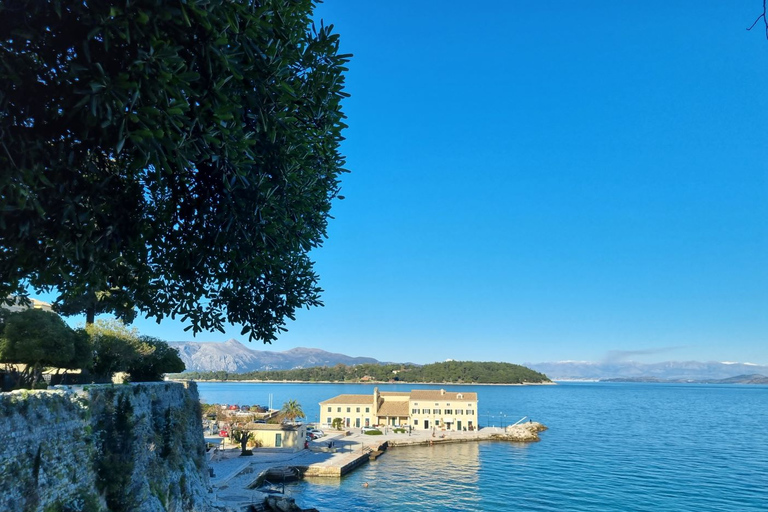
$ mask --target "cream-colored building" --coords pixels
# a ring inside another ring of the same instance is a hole
[[[346,394],[337,396],[320,403],[320,422],[327,426],[331,425],[336,418],[341,418],[344,428],[359,428],[377,425],[408,426],[415,429],[466,430],[475,430],[478,426],[478,402],[477,393],[461,392],[452,392],[444,390],[413,390],[409,392],[379,392],[377,387],[371,395]]]
[[[253,434],[254,438],[262,448],[280,448],[292,451],[297,451],[304,449],[304,445],[306,438],[306,426],[301,424],[292,425],[286,424],[249,424],[245,429]]]
[[[30,303],[27,305],[22,304],[21,299],[16,296],[10,296],[13,300],[13,304],[7,305],[2,301],[0,301],[0,306],[12,312],[18,312],[30,309],[39,309],[45,311],[54,313],[51,303],[44,302],[33,298],[29,299]]]

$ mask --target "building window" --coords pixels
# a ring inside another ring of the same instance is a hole
[[[348,414],[351,410],[351,408],[349,407],[348,408],[347,406],[346,411]]]
[[[445,412],[446,415],[451,415],[453,414],[453,410],[449,409],[446,409]]]
[[[330,417],[328,417],[327,420],[327,425],[331,425],[332,423],[332,421]]]
[[[366,407],[365,410],[366,413],[369,413],[370,412],[370,408],[368,407]]]
[[[414,425],[418,425],[419,424],[419,420],[418,419],[414,419],[413,422]]]
[[[331,412],[332,410],[332,408],[330,406],[327,408],[327,412]]]
[[[341,413],[339,412],[341,412],[341,407],[337,407],[337,412]]]
[[[474,415],[474,411],[472,410],[467,410],[466,413],[467,411],[467,415]]]
[[[422,413],[425,414],[430,414],[431,410],[429,409],[422,409]]]
[[[441,410],[439,409],[434,409],[433,413],[437,415],[441,414]]]
[[[454,412],[458,415],[462,415],[464,414],[464,410],[460,409],[458,409]]]
[[[410,414],[414,415],[419,414],[419,409],[412,409],[412,413]]]

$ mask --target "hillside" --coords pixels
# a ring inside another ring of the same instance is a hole
[[[274,380],[321,382],[379,382],[398,381],[412,383],[469,383],[502,384],[547,383],[551,382],[545,375],[522,366],[508,363],[488,362],[472,362],[451,361],[420,366],[395,364],[363,364],[352,366],[341,364],[301,369],[264,371],[240,373],[216,372],[188,372],[180,375],[195,380]]]
[[[231,339],[225,342],[169,342],[170,346],[177,349],[188,371],[211,372],[209,371],[242,372],[273,370],[282,370],[320,366],[329,366],[339,364],[353,365],[366,363],[375,364],[380,362],[375,359],[367,357],[353,357],[311,348],[296,348],[282,352],[250,349],[235,339]]]

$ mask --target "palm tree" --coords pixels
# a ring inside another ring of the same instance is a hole
[[[295,400],[289,400],[283,404],[282,408],[279,413],[280,420],[286,420],[290,422],[294,422],[296,418],[304,418],[305,416],[300,404]]]

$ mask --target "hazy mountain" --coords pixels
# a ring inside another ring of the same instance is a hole
[[[768,375],[768,367],[747,363],[687,361],[683,362],[643,363],[629,361],[605,362],[562,361],[539,363],[522,363],[527,367],[544,374],[553,380],[598,380],[615,379],[653,381],[711,381],[729,379],[741,382],[745,376],[756,376],[750,382],[756,382],[760,375]],[[378,364],[382,362],[370,357],[354,357],[311,348],[296,348],[285,351],[273,351],[252,349],[233,338],[225,342],[169,342],[171,346],[177,349],[188,371],[218,371],[239,372],[304,368],[316,366],[332,366],[338,364],[352,365],[366,363]]]
[[[760,374],[752,374],[748,375],[741,375],[724,379],[706,379],[702,380],[680,379],[661,379],[654,377],[624,378],[601,379],[602,382],[644,382],[667,383],[673,383],[690,382],[712,384],[768,384],[768,377]]]
[[[251,349],[234,339],[223,342],[169,342],[170,346],[177,349],[188,371],[217,371],[240,372],[270,370],[281,370],[319,366],[330,366],[338,364],[352,365],[366,363],[380,363],[376,359],[365,357],[353,357],[311,348],[296,348],[281,352]]]
[[[628,361],[605,362],[561,361],[563,362],[530,363],[524,363],[527,367],[546,374],[551,380],[590,380],[613,379],[650,379],[688,381],[701,381],[725,379],[753,374],[761,374],[768,375],[768,366],[763,366],[746,363],[720,362],[672,361],[657,363],[643,363]]]

